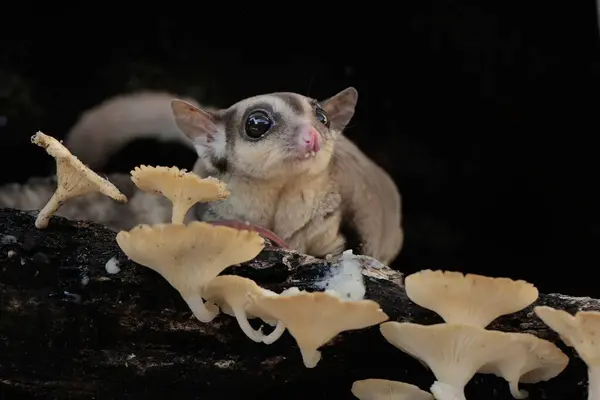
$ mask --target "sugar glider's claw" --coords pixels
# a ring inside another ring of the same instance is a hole
[[[224,220],[210,221],[208,222],[214,225],[222,225],[227,226],[238,229],[249,230],[255,231],[263,237],[267,239],[277,246],[287,249],[290,249],[289,245],[282,239],[273,232],[267,229],[260,226],[239,220],[232,220]]]

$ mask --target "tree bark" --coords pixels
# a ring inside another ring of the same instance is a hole
[[[196,321],[178,293],[157,273],[129,261],[116,244],[115,232],[96,224],[53,217],[47,229],[39,230],[34,227],[35,214],[0,208],[0,399],[163,399],[167,396],[179,399],[354,399],[349,389],[355,380],[370,378],[389,379],[412,383],[427,391],[435,378],[425,367],[384,340],[377,327],[344,333],[322,348],[323,358],[314,369],[305,368],[294,340],[287,332],[273,345],[254,343],[243,334],[234,318],[221,314],[209,325]],[[587,391],[587,368],[580,358],[534,315],[531,306],[521,312],[497,319],[489,328],[507,331],[525,331],[557,343],[571,359],[566,371],[549,382],[520,386],[530,392],[529,399],[585,399]],[[254,261],[225,271],[253,279],[264,287],[278,292],[291,286],[312,290],[312,284],[331,264],[327,261],[269,246]],[[363,261],[368,298],[377,301],[392,320],[429,324],[443,322],[437,315],[410,302],[402,287],[402,275],[364,256]],[[466,388],[467,399],[511,399],[506,381],[492,376],[476,375]],[[594,299],[542,294],[535,305],[547,305],[573,312],[582,309],[600,310],[600,302]],[[108,273],[105,264],[114,256],[121,270],[115,274]]]

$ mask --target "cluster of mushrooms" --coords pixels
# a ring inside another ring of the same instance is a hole
[[[200,322],[209,323],[221,312],[236,318],[241,329],[253,342],[272,344],[287,330],[296,341],[306,368],[314,368],[322,357],[319,348],[342,332],[378,325],[383,337],[394,346],[425,364],[437,378],[428,392],[408,383],[379,379],[368,379],[355,382],[350,390],[360,400],[426,400],[465,400],[465,387],[475,374],[494,374],[505,379],[514,398],[525,399],[529,393],[519,389],[519,383],[536,383],[554,378],[567,367],[569,359],[555,344],[530,334],[485,329],[495,318],[523,310],[538,299],[537,287],[524,281],[453,272],[425,270],[405,277],[406,295],[416,304],[440,315],[445,323],[430,325],[391,321],[375,300],[348,300],[334,290],[307,292],[293,287],[278,293],[263,288],[250,279],[234,275],[219,275],[228,267],[252,260],[264,249],[264,239],[256,231],[197,221],[184,224],[185,214],[196,203],[222,200],[230,194],[223,183],[213,178],[204,178],[177,168],[141,166],[131,171],[131,179],[140,190],[166,196],[173,205],[171,223],[139,226],[116,234],[117,244],[130,259],[157,272],[177,290]],[[69,199],[97,191],[123,204],[128,200],[114,185],[91,170],[53,137],[37,132],[31,141],[44,148],[57,162],[57,190],[36,218],[35,226],[40,229],[47,227],[51,216]],[[535,313],[545,324],[558,333],[565,344],[574,348],[588,367],[589,400],[600,400],[600,345],[595,342],[600,336],[600,312],[580,311],[574,316],[564,311],[543,306],[534,308]],[[253,328],[248,321],[256,317],[273,329],[267,334]]]
[[[494,331],[485,328],[496,318],[522,310],[537,300],[539,291],[532,285],[524,281],[445,271],[424,270],[405,277],[406,294],[414,303],[439,315],[446,322],[432,325],[423,325],[407,322],[385,322],[379,326],[382,335],[389,343],[418,360],[432,371],[436,379],[432,385],[429,393],[412,384],[381,379],[368,379],[355,382],[352,387],[352,393],[361,400],[466,400],[464,389],[475,374],[493,374],[507,380],[512,396],[516,399],[524,399],[528,397],[527,391],[519,389],[519,383],[536,383],[549,380],[560,374],[568,365],[569,359],[557,346],[550,342],[528,333]],[[600,336],[600,311],[579,311],[574,316],[564,311],[545,306],[536,306],[532,310],[546,325],[559,334],[562,341],[573,348],[588,367],[588,400],[600,400],[600,345],[597,341]]]
[[[116,236],[116,241],[125,254],[132,260],[159,273],[179,292],[197,319],[208,324],[221,312],[235,317],[242,330],[252,341],[273,344],[287,329],[299,346],[305,366],[311,368],[316,366],[322,356],[318,349],[343,331],[366,328],[390,319],[373,300],[348,300],[335,291],[308,292],[292,287],[279,294],[261,287],[254,280],[234,275],[218,275],[228,267],[252,260],[264,249],[264,240],[258,232],[198,221],[184,224],[184,216],[195,203],[215,201],[226,198],[229,194],[224,184],[216,179],[204,178],[177,168],[140,166],[131,171],[131,179],[140,190],[165,196],[173,203],[171,223],[138,226],[128,231],[121,231]],[[38,215],[35,225],[39,228],[47,227],[50,216],[70,198],[97,191],[123,203],[128,200],[115,186],[89,169],[56,139],[39,132],[32,137],[32,142],[44,147],[57,161],[57,189],[47,205]],[[253,329],[248,318],[258,318],[275,329],[269,334]]]
[[[538,290],[532,285],[522,280],[516,281],[506,278],[494,278],[456,272],[424,270],[405,277],[405,287],[408,298],[419,306],[433,311],[443,318],[445,323],[430,325],[422,325],[406,322],[386,322],[379,327],[383,337],[394,346],[419,360],[430,368],[437,379],[430,388],[433,395],[412,385],[380,380],[370,380],[355,382],[353,389],[356,396],[362,399],[361,395],[378,387],[406,394],[393,398],[420,399],[465,399],[464,388],[476,373],[492,373],[508,381],[512,397],[519,399],[527,398],[527,392],[519,390],[518,382],[535,383],[553,378],[565,369],[569,361],[567,356],[551,342],[527,333],[509,333],[485,329],[492,321],[501,316],[522,310],[538,299]]]

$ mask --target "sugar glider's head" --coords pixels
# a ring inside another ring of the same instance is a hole
[[[177,125],[192,141],[204,165],[211,174],[232,173],[258,179],[269,179],[300,174],[315,174],[326,168],[332,157],[336,140],[353,116],[358,97],[356,89],[350,87],[322,102],[294,93],[275,93],[257,96],[245,99],[224,110],[202,110],[180,100],[172,100],[172,107]]]

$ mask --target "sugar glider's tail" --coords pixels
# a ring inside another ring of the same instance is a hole
[[[99,169],[106,163],[111,156],[135,139],[147,138],[174,141],[193,147],[186,137],[178,128],[175,122],[170,103],[174,98],[179,98],[194,105],[199,106],[196,100],[179,96],[165,92],[142,91],[113,97],[82,113],[79,119],[67,134],[65,144],[70,150],[74,154],[90,167]]]

